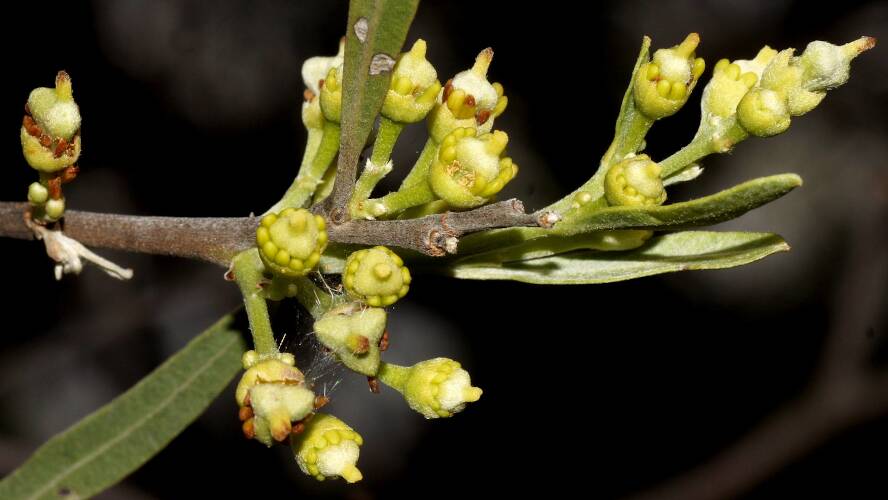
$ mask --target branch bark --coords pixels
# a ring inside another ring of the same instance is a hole
[[[255,245],[255,233],[260,217],[213,218],[160,217],[108,214],[70,210],[65,212],[64,233],[88,246],[153,254],[175,256],[202,260],[228,267],[236,254]],[[329,241],[339,243],[393,246],[417,251],[430,256],[438,256],[456,252],[459,236],[488,229],[518,226],[535,226],[550,227],[557,220],[548,212],[526,214],[520,200],[512,199],[465,212],[452,212],[415,219],[386,221],[363,221],[353,220],[341,225],[328,224]],[[0,236],[22,239],[34,239],[33,233],[24,223],[23,214],[28,207],[28,203],[0,202]]]

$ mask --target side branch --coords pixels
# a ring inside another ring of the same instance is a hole
[[[97,247],[143,253],[176,256],[207,261],[227,267],[236,254],[254,245],[256,227],[259,219],[255,217],[237,218],[196,218],[139,216],[108,214],[68,210],[63,220],[64,233],[89,247]],[[33,239],[34,235],[24,222],[23,214],[28,207],[28,203],[0,202],[0,236],[24,239]]]
[[[487,229],[522,226],[551,227],[558,219],[554,214],[549,212],[526,214],[521,200],[511,199],[464,212],[449,212],[415,219],[383,221],[363,221],[353,220],[338,226],[332,226],[328,229],[330,240],[342,243],[373,245],[380,244],[415,250],[430,256],[442,256],[448,253],[457,253],[458,239],[462,235]]]
[[[63,230],[65,234],[87,246],[196,259],[228,267],[235,255],[255,245],[255,232],[259,221],[259,217],[223,218],[157,217],[108,214],[70,210],[65,213]],[[558,218],[551,212],[527,214],[520,200],[512,199],[464,212],[450,212],[411,220],[369,221],[352,220],[344,224],[327,226],[330,242],[353,244],[393,246],[417,251],[430,256],[440,256],[457,251],[458,239],[462,235],[489,229],[520,226],[551,227]],[[0,202],[0,237],[34,239],[34,233],[26,226],[23,215],[29,204],[18,202]]]

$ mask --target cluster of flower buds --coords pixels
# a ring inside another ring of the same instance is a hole
[[[408,123],[415,123],[423,120],[435,104],[437,96],[441,89],[441,85],[437,78],[437,71],[425,57],[427,46],[425,40],[419,39],[414,44],[410,50],[400,55],[393,70],[390,87],[387,93],[380,113],[395,122]]]
[[[645,154],[628,157],[611,166],[605,177],[605,195],[609,204],[613,206],[652,206],[664,204],[666,198],[666,193],[661,176],[661,168]]]
[[[652,60],[641,65],[633,83],[633,97],[638,110],[650,119],[655,120],[673,115],[684,105],[705,68],[704,59],[695,57],[695,51],[700,41],[699,35],[691,32],[680,45],[655,51]]]
[[[437,157],[432,164],[429,174],[429,181],[434,194],[453,207],[466,209],[479,206],[487,202],[517,175],[518,167],[510,158],[501,156],[508,142],[508,135],[500,130],[478,136],[475,128],[457,128],[448,134],[440,144]]]
[[[480,388],[472,386],[469,373],[461,367],[459,363],[447,358],[436,358],[420,362],[410,367],[405,367],[383,362],[379,371],[379,380],[400,392],[404,397],[410,407],[428,419],[451,416],[463,410],[467,403],[478,401],[482,393]]]
[[[498,117],[506,108],[508,101],[501,84],[489,82],[486,75],[493,56],[493,49],[487,48],[478,55],[472,68],[459,73],[446,83],[435,106],[429,116],[428,126],[431,137],[437,143],[441,143],[447,135],[457,128],[477,128],[480,133],[486,133],[492,129],[494,118]]]
[[[786,49],[775,55],[763,71],[759,85],[748,91],[740,101],[737,108],[738,123],[751,135],[766,137],[781,133],[789,127],[792,116],[799,116],[812,110],[822,101],[827,91],[842,85],[848,80],[851,61],[861,53],[875,46],[875,39],[868,37],[862,38],[840,46],[821,41],[810,42],[801,56],[793,57],[794,49]]]
[[[65,200],[62,194],[62,184],[69,182],[75,178],[79,170],[75,164],[81,152],[81,139],[80,135],[81,119],[79,108],[73,98],[72,84],[69,75],[62,71],[57,74],[54,88],[37,88],[30,93],[25,108],[25,113],[20,133],[23,154],[28,164],[40,173],[40,181],[32,183],[28,190],[28,199],[34,207],[40,209],[40,215],[47,221],[55,221],[62,217],[65,209]]]
[[[260,256],[266,267],[276,275],[292,278],[303,276],[309,273],[318,263],[327,243],[326,223],[323,217],[313,214],[305,209],[288,208],[277,214],[269,214],[263,217],[256,232],[256,240]]]
[[[284,442],[293,431],[300,432],[302,427],[292,425],[301,421],[314,412],[316,399],[314,393],[306,387],[303,373],[295,365],[295,358],[290,354],[281,354],[264,358],[260,356],[254,351],[247,351],[243,357],[244,373],[236,389],[236,400],[240,408],[239,416],[243,423],[243,431],[246,437],[257,440],[269,446],[275,441]]]

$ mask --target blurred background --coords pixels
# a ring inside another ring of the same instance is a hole
[[[869,364],[885,361],[888,192],[888,48],[881,46],[854,61],[851,80],[779,137],[744,141],[732,154],[705,160],[706,173],[695,182],[669,189],[672,201],[708,194],[754,177],[792,171],[806,179],[802,189],[717,229],[779,232],[794,249],[742,268],[668,275],[609,285],[546,287],[504,282],[466,282],[423,275],[390,315],[392,345],[385,359],[404,364],[442,355],[461,360],[485,395],[456,418],[429,422],[411,411],[392,389],[370,395],[363,378],[315,364],[311,366],[334,401],[329,408],[364,435],[361,484],[317,483],[300,473],[286,446],[268,450],[241,437],[232,388],[172,444],[103,498],[178,498],[272,494],[300,497],[361,499],[575,491],[579,485],[587,497],[616,498],[642,492],[711,460],[805,392],[830,351],[829,334],[866,339]],[[0,100],[0,144],[5,165],[0,200],[21,200],[34,176],[21,157],[18,134],[24,101],[32,87],[49,85],[60,68],[69,71],[84,118],[81,178],[65,188],[69,208],[135,214],[238,217],[266,210],[294,177],[305,139],[299,112],[302,100],[301,63],[311,55],[333,55],[345,27],[347,2],[133,0],[46,4],[2,16],[3,96]],[[510,107],[496,125],[510,134],[510,154],[523,169],[506,193],[523,199],[530,210],[545,206],[589,178],[611,139],[614,122],[643,34],[653,36],[653,47],[671,46],[695,30],[709,69],[720,58],[751,58],[763,44],[800,49],[814,38],[843,43],[867,34],[888,42],[888,3],[845,1],[828,6],[798,1],[625,1],[582,7],[572,2],[423,2],[406,43],[425,38],[442,82],[471,64],[478,51],[490,45],[497,52],[489,75],[504,84]],[[0,475],[13,470],[42,442],[124,391],[241,299],[213,265],[171,258],[100,252],[137,271],[131,283],[116,282],[90,267],[79,277],[57,283],[40,243],[2,240],[5,321],[0,341]],[[888,445],[888,418],[874,406],[870,418],[813,437],[802,455],[766,471],[744,494],[748,498],[801,497],[886,498],[888,489],[881,455]],[[648,153],[660,160],[690,140],[698,123],[699,90],[679,114],[656,125],[648,138]],[[275,322],[285,347],[304,356],[310,327],[295,304],[284,303]],[[398,144],[392,186],[422,148],[425,127],[417,126]]]

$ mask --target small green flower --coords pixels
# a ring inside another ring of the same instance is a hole
[[[496,131],[476,137],[476,130],[472,128],[459,128],[450,133],[442,142],[430,169],[429,180],[431,187],[436,196],[457,208],[471,208],[479,206],[487,202],[517,175],[518,167],[510,158],[501,156],[508,142],[508,135],[501,131]]]
[[[690,33],[682,43],[676,46],[655,51],[652,61],[642,64],[637,73],[633,87],[634,100],[641,113],[654,120],[670,116],[678,111],[685,103],[705,68],[705,63],[702,58],[695,58],[695,50],[700,40],[698,33]]]
[[[426,42],[419,38],[409,51],[401,54],[394,68],[389,89],[381,110],[382,115],[394,121],[404,123],[414,123],[423,120],[430,111],[434,105],[441,86],[434,68],[425,57],[426,53]]]
[[[608,171],[605,178],[605,195],[609,204],[615,206],[646,206],[661,205],[666,199],[666,192],[661,177],[661,168],[645,154],[629,157],[613,165]]]
[[[351,253],[345,263],[345,269],[343,273],[343,283],[348,293],[374,307],[379,307],[391,305],[408,292],[411,279],[409,270],[405,267],[401,258],[391,250],[383,246],[372,247]]]
[[[379,344],[386,327],[386,313],[383,309],[374,307],[367,308],[360,303],[349,303],[330,310],[314,324],[315,333],[319,341],[334,353],[341,362],[354,371],[369,376],[376,376],[380,362],[380,351]]]
[[[303,472],[314,477],[320,481],[330,478],[340,477],[351,483],[362,480],[362,475],[356,466],[363,440],[359,434],[335,416],[317,413],[306,423],[303,433],[292,435],[290,443],[298,465]]]
[[[493,56],[493,49],[487,48],[478,55],[472,68],[459,73],[446,83],[437,102],[429,116],[428,124],[430,135],[435,142],[441,143],[448,134],[458,128],[476,127],[482,133],[488,132],[492,129],[494,118],[498,117],[506,108],[508,101],[501,84],[489,82],[486,75]]]
[[[278,214],[269,214],[263,217],[256,233],[256,240],[260,255],[267,268],[276,274],[292,278],[306,275],[317,265],[328,241],[325,220],[320,215],[314,215],[306,209],[287,208]]]
[[[54,88],[38,88],[33,90],[29,96],[26,107],[26,112],[20,132],[21,143],[24,155],[29,165],[36,170],[47,173],[57,172],[75,163],[79,157],[81,149],[80,129],[81,119],[79,108],[73,98],[73,92],[70,78],[66,72],[62,71],[57,74]]]
[[[292,355],[280,355],[263,359],[254,352],[250,351],[244,355],[244,365],[249,365],[237,386],[235,395],[244,421],[243,427],[245,435],[270,446],[273,440],[282,441],[290,434],[293,422],[300,421],[314,411],[315,394],[305,386],[303,373],[296,368]]]
[[[378,376],[380,381],[401,392],[410,407],[429,419],[443,417],[449,417],[465,408],[466,403],[478,401],[483,392],[480,388],[471,386],[470,374],[460,367],[459,362],[446,358],[436,358],[420,362],[410,368],[382,362]]]

